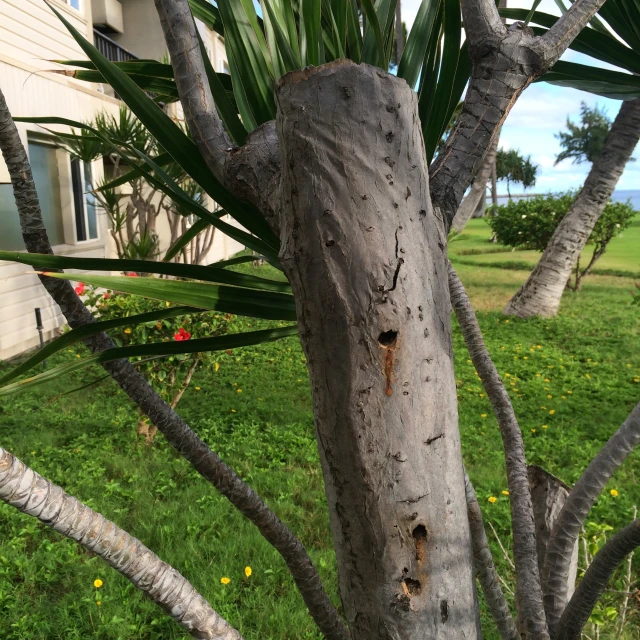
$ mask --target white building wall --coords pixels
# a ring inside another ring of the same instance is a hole
[[[0,0],[0,84],[13,116],[58,116],[80,121],[91,120],[98,112],[106,110],[116,115],[121,103],[105,93],[109,88],[77,81],[62,74],[49,73],[69,69],[52,61],[87,58],[61,22],[41,0]],[[46,341],[55,336],[65,320],[29,266],[0,261],[0,362],[39,345],[34,310],[37,306],[41,309]],[[61,150],[58,154],[64,236],[64,243],[53,247],[57,255],[92,257],[116,257],[106,215],[98,209],[99,239],[79,243],[75,241],[75,221],[71,197],[69,157]],[[138,56],[162,59],[166,50],[153,0],[122,0],[125,34],[110,36]],[[81,0],[80,11],[73,9],[65,0],[49,0],[88,40],[93,41],[93,27],[91,15],[91,0]],[[205,264],[227,258],[243,249],[242,245],[217,232]],[[209,32],[210,50],[216,70],[223,71],[225,57],[224,46],[216,34]],[[28,140],[48,133],[38,125],[19,123],[18,127],[26,149]],[[157,225],[163,251],[169,247],[170,238],[166,216],[162,212]],[[102,176],[102,161],[92,165],[94,181],[99,181]],[[0,182],[7,182],[7,171],[0,156]],[[48,125],[52,130],[65,131],[66,127]]]
[[[13,116],[58,116],[80,121],[91,119],[98,112],[106,110],[116,114],[120,103],[80,82],[61,76],[39,73],[29,65],[0,54],[0,84]],[[64,318],[30,267],[15,263],[0,262],[0,360],[6,359],[38,345],[39,337],[36,328],[34,308],[41,308],[46,340],[52,338],[64,323]],[[106,215],[98,209],[99,239],[79,243],[75,241],[74,215],[71,198],[70,157],[61,150],[58,154],[58,167],[65,243],[54,247],[55,254],[82,257],[112,257]],[[30,137],[47,134],[39,125],[17,123],[26,149]],[[102,162],[93,163],[94,180],[100,180],[102,173]],[[62,131],[67,127],[51,126],[50,128]],[[0,24],[0,35],[4,26]]]

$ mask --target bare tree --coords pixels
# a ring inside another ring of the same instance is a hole
[[[297,539],[256,496],[137,375],[127,362],[117,361],[104,366],[182,454],[254,522],[285,559],[311,613],[325,637],[338,640],[480,639],[481,634],[474,576],[474,549],[484,588],[495,589],[477,517],[470,528],[468,505],[473,503],[462,466],[451,343],[450,306],[454,306],[474,362],[496,412],[503,439],[511,504],[519,633],[527,640],[551,639],[544,607],[533,508],[522,436],[508,396],[483,343],[470,303],[446,261],[446,235],[464,194],[482,164],[500,125],[525,87],[551,67],[604,1],[580,0],[541,38],[521,23],[505,26],[492,0],[461,1],[472,66],[469,89],[457,124],[432,166],[427,166],[416,95],[408,83],[375,67],[342,60],[285,74],[274,91],[278,117],[253,131],[244,146],[234,147],[216,110],[187,0],[155,0],[174,68],[175,79],[192,137],[211,172],[232,194],[255,205],[281,240],[280,260],[295,296],[301,341],[307,357],[313,395],[315,420],[337,560],[344,622],[325,594],[313,565]],[[12,176],[28,250],[50,254],[27,162],[6,106],[0,100],[0,143]],[[43,276],[43,281],[73,326],[92,321],[66,283]],[[503,603],[493,590],[494,615],[501,617],[505,637],[514,635]],[[112,346],[103,334],[88,341],[98,352]],[[574,603],[592,596],[591,588]]]
[[[558,227],[538,263],[525,283],[505,307],[504,313],[521,317],[539,316],[554,316],[558,311],[563,291],[595,226],[615,188],[640,138],[640,98],[623,102],[600,153],[594,161],[586,182],[571,208]]]

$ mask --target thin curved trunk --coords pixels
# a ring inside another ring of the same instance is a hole
[[[470,526],[474,557],[474,563],[477,579],[480,584],[488,606],[502,640],[518,640],[519,636],[517,632],[515,623],[500,584],[500,578],[496,569],[485,532],[482,514],[475,491],[467,475],[465,475],[467,508]]]
[[[521,317],[542,316],[547,317],[556,315],[565,286],[577,261],[618,182],[620,177],[640,138],[640,99],[623,102],[600,154],[594,162],[584,186],[573,205],[556,230],[540,260],[525,283],[504,309],[504,313]]]
[[[344,640],[350,636],[340,616],[325,592],[316,569],[301,542],[242,479],[223,461],[159,395],[127,359],[104,363],[103,367],[139,408],[163,434],[171,445],[186,458],[201,475],[210,482],[239,510],[248,518],[283,557],[314,619],[327,638],[334,640]],[[44,224],[35,185],[27,155],[0,89],[0,147],[10,172],[25,246],[30,253],[54,254]],[[70,326],[74,328],[96,321],[68,281],[39,276],[43,286],[58,305]],[[110,337],[104,333],[86,339],[85,344],[93,354],[115,347]]]
[[[468,351],[493,407],[500,428],[505,455],[513,535],[513,547],[516,575],[516,601],[524,637],[548,640],[549,636],[545,618],[535,533],[534,510],[529,482],[523,438],[510,398],[484,343],[482,334],[474,312],[463,285],[449,261],[448,266],[449,287],[452,305],[460,326]]]
[[[446,260],[446,234],[430,203],[428,176],[415,92],[403,81],[374,67],[343,61],[287,74],[277,90],[278,128],[282,171],[281,258],[295,295],[300,333],[310,372],[316,427],[338,565],[340,592],[353,640],[474,640],[479,638],[472,554],[459,437],[451,342]]]
[[[495,160],[499,142],[500,128],[498,128],[495,133],[495,137],[490,146],[484,161],[467,195],[460,205],[452,223],[452,229],[458,233],[462,232],[469,220],[474,216],[479,204],[486,196],[486,186],[491,177],[493,167],[495,166]]]
[[[553,632],[562,615],[569,597],[569,577],[571,573],[571,558],[582,527],[591,508],[614,473],[640,442],[640,404],[638,404],[616,432],[601,449],[585,470],[570,493],[554,525],[547,548],[543,577],[543,584],[545,595],[545,608],[550,628]]]
[[[554,640],[579,640],[582,636],[582,630],[586,624],[595,606],[603,594],[612,575],[627,555],[633,552],[640,544],[640,520],[636,520],[617,533],[599,550],[581,581],[575,593],[564,612]]]
[[[61,534],[77,542],[90,551],[101,557],[130,581],[196,638],[203,640],[242,640],[241,635],[213,610],[209,604],[177,570],[164,562],[138,540],[49,481],[32,470],[6,450],[0,448],[0,499],[23,513],[35,517]]]

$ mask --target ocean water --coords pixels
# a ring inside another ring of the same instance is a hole
[[[615,201],[620,201],[625,202],[630,201],[634,209],[640,212],[640,190],[615,190],[611,198]],[[507,204],[508,199],[505,195],[501,194],[499,198],[499,204]],[[521,199],[517,194],[513,198],[514,201]],[[491,199],[488,195],[487,200],[487,205],[491,204]]]
[[[630,199],[633,208],[640,212],[640,190],[615,190],[611,198],[615,201],[621,201],[625,202]]]

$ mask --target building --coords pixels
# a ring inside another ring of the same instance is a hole
[[[121,104],[110,87],[86,83],[48,71],[67,68],[53,61],[86,59],[85,55],[63,25],[42,0],[0,0],[0,85],[14,116],[59,116],[81,121],[91,120],[99,112],[117,113]],[[116,257],[109,232],[107,218],[87,191],[87,186],[100,180],[103,170],[101,160],[87,165],[71,158],[41,126],[19,122],[18,126],[29,155],[48,233],[56,254],[87,257]],[[166,59],[166,48],[153,0],[48,0],[110,60],[119,61],[136,58]],[[0,262],[0,361],[32,348],[39,343],[34,311],[37,306],[41,310],[46,340],[53,337],[65,320],[29,267],[15,263]],[[7,168],[0,156],[0,250],[24,250]],[[201,23],[197,23],[215,69],[228,71],[223,40]],[[214,244],[208,257],[210,261],[226,258],[243,247],[217,232]],[[158,233],[166,248],[166,230],[158,225]],[[62,131],[65,127],[50,127]]]

